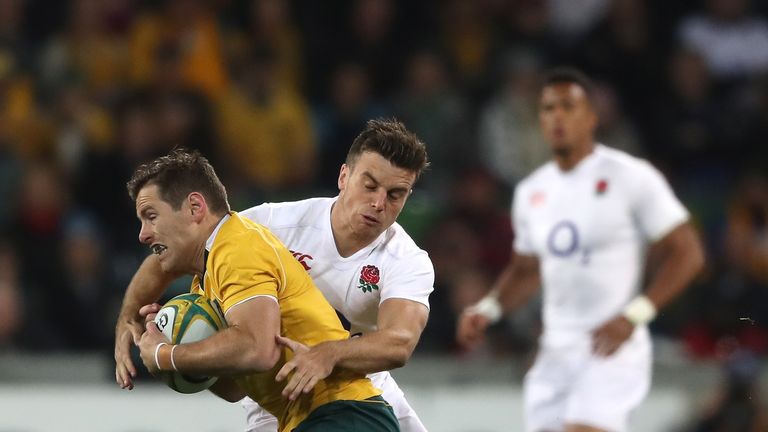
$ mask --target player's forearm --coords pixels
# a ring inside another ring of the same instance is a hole
[[[508,313],[520,307],[529,301],[534,294],[538,291],[540,284],[540,279],[538,267],[538,261],[534,258],[518,256],[514,258],[516,261],[505,269],[492,288],[492,292],[496,294],[504,314]]]
[[[143,262],[133,277],[126,290],[123,300],[118,320],[118,325],[123,321],[131,321],[140,319],[138,312],[141,306],[155,302],[169,285],[177,276],[163,272],[156,255],[150,255]]]
[[[172,353],[173,347],[162,347],[160,352],[161,366],[165,367],[171,363],[176,365],[177,370],[184,373],[214,376],[226,376],[246,374],[261,372],[271,369],[276,364],[280,357],[280,350],[275,341],[276,335],[265,335],[255,338],[238,327],[229,327],[204,340],[198,342],[178,345]],[[174,362],[169,362],[172,354]]]
[[[693,227],[689,224],[685,224],[672,233],[670,238],[662,251],[660,266],[654,275],[645,293],[657,309],[662,308],[679,296],[700,272],[704,265],[704,257],[703,248]]]
[[[391,330],[380,330],[345,340],[321,343],[323,349],[328,349],[335,361],[335,366],[365,374],[395,369],[404,366],[410,357],[418,340],[418,336],[414,337],[410,332],[403,330]]]

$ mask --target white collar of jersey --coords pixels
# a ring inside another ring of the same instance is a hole
[[[215,238],[217,235],[223,224],[230,218],[230,214],[227,214],[221,219],[211,234],[206,241],[205,249],[210,252],[211,249],[213,245]]]
[[[602,154],[604,150],[604,145],[598,142],[594,144],[593,150],[588,154],[581,160],[571,169],[567,171],[558,170],[562,175],[567,176],[575,174],[581,171],[586,167],[588,167],[595,163],[598,158],[598,156]]]

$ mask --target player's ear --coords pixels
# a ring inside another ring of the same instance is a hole
[[[207,211],[207,204],[204,197],[198,192],[193,192],[188,195],[187,200],[189,207],[189,211],[193,218],[196,222],[201,221]]]
[[[344,190],[346,187],[347,182],[349,177],[350,167],[346,164],[342,164],[339,175],[338,180],[338,186],[339,190]]]

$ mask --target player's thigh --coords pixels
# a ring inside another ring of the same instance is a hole
[[[538,353],[537,358],[533,366],[526,374],[524,379],[523,392],[525,420],[525,429],[529,432],[542,432],[547,431],[562,432],[564,425],[563,420],[567,405],[569,390],[577,365],[574,358],[569,358],[563,352],[543,350]]]
[[[640,405],[649,392],[651,380],[651,359],[650,344],[638,341],[625,347],[613,356],[607,358],[601,357],[593,357],[575,384],[569,397],[565,418],[567,424],[589,426],[602,430],[613,432],[621,432],[627,430],[627,424],[630,412]]]
[[[251,399],[247,397],[240,402],[246,412],[246,432],[277,432],[278,428],[278,422],[276,418]]]
[[[386,373],[384,376],[372,378],[376,386],[382,390],[382,396],[391,406],[400,425],[401,432],[428,432],[416,413],[407,401],[403,392],[399,387],[394,379],[390,374]]]
[[[375,397],[362,401],[334,401],[315,409],[300,425],[295,428],[293,432],[357,432],[361,431],[372,432],[399,432],[399,426],[391,406],[380,397]]]

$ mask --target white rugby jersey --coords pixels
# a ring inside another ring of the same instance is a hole
[[[290,250],[303,265],[331,305],[342,315],[342,320],[352,335],[375,330],[377,326],[378,310],[380,303],[389,298],[400,298],[416,301],[429,307],[428,297],[433,290],[434,278],[433,266],[426,252],[420,249],[399,224],[395,223],[378,237],[373,243],[349,257],[341,257],[337,250],[331,228],[331,207],[337,198],[314,198],[301,201],[278,203],[266,203],[244,211],[240,214],[268,227]]]
[[[688,219],[688,213],[659,171],[647,162],[620,151],[597,144],[593,152],[570,171],[562,172],[553,160],[535,171],[516,187],[513,205],[516,253],[523,255],[534,255],[539,258],[543,289],[544,310],[543,317],[546,332],[589,331],[617,315],[639,290],[643,275],[646,245],[659,239]]]

